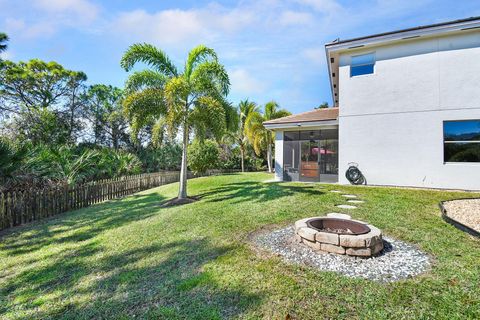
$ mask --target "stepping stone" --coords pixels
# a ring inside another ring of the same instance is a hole
[[[346,194],[342,194],[343,197],[348,198],[357,198],[357,196],[356,195]]]
[[[336,207],[344,209],[355,209],[358,207],[351,205],[336,205]]]
[[[347,202],[352,203],[357,203],[358,204],[363,203],[366,201],[358,200],[347,200]]]
[[[329,192],[336,193],[340,193],[343,191],[336,190],[332,190]]]
[[[328,217],[334,218],[343,219],[351,220],[351,216],[347,214],[332,212],[333,213],[328,213],[327,216]]]

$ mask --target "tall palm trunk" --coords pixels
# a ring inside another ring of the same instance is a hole
[[[244,152],[245,154],[244,146],[242,145],[240,145],[241,161],[241,171],[244,172]]]
[[[186,121],[185,119],[183,130],[182,152],[182,158],[180,176],[180,183],[179,190],[178,199],[183,199],[187,198],[187,158],[188,136],[188,126]]]
[[[267,148],[267,156],[268,168],[268,172],[273,173],[272,166],[272,145],[269,141]]]

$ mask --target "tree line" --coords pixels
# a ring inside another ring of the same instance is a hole
[[[186,179],[187,168],[198,173],[213,168],[252,170],[267,168],[272,173],[273,133],[265,129],[262,122],[291,114],[272,101],[262,107],[247,99],[234,106],[228,99],[230,85],[229,76],[214,50],[202,45],[196,47],[189,52],[182,69],[178,69],[164,51],[149,44],[139,43],[128,47],[119,64],[129,75],[123,89],[105,84],[87,85],[87,76],[84,72],[70,70],[55,62],[46,62],[38,59],[16,62],[0,59],[0,186],[3,190],[59,184],[70,184],[123,175],[164,170],[181,170],[179,199],[187,198]],[[7,49],[8,37],[0,32],[0,52]],[[132,71],[140,63],[147,68]]]

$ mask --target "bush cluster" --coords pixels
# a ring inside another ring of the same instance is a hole
[[[136,155],[125,151],[108,148],[101,148],[89,149],[84,147],[64,145],[60,146],[37,145],[13,143],[4,139],[0,139],[0,178],[1,192],[13,189],[25,189],[31,187],[42,187],[63,184],[75,184],[88,181],[118,177],[123,175],[136,174],[142,172],[142,163]]]

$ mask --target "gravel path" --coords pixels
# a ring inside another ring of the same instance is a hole
[[[323,271],[332,271],[341,273],[349,277],[356,277],[368,279],[381,282],[391,282],[412,277],[426,271],[430,268],[430,264],[428,256],[411,245],[395,239],[384,237],[384,249],[378,257],[364,259],[341,255],[317,252],[306,246],[298,243],[293,240],[294,232],[294,226],[289,227],[258,235],[252,240],[256,245],[273,253],[283,257],[286,261],[293,263],[307,265]]]
[[[479,232],[480,232],[480,199],[469,199],[467,200],[456,200],[444,202],[443,205],[446,210],[446,214],[450,217],[459,222]]]

